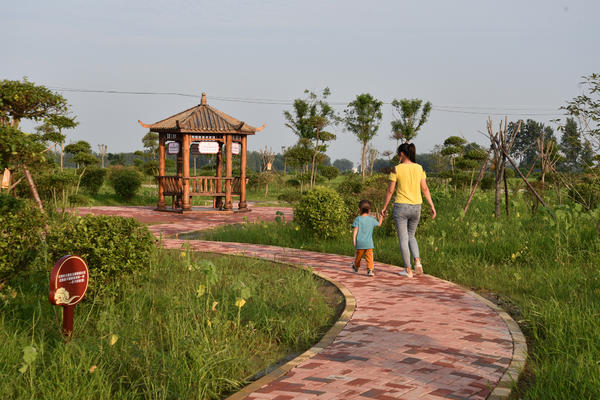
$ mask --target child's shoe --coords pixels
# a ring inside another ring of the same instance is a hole
[[[354,273],[358,273],[358,267],[357,269],[353,262],[352,261],[351,266],[351,267]]]
[[[402,276],[410,278],[414,277],[413,276],[412,269],[408,268],[403,270],[397,273],[401,276]]]
[[[371,269],[370,268],[367,272],[367,276],[374,277],[375,275],[373,270]]]

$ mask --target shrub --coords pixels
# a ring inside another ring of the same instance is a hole
[[[71,206],[84,206],[89,205],[89,199],[85,196],[81,194],[73,194],[68,197],[69,202]]]
[[[295,208],[294,219],[300,227],[307,230],[316,237],[326,239],[340,236],[347,228],[347,218],[346,208],[342,199],[339,194],[330,189],[321,187],[315,187],[304,195]]]
[[[342,195],[357,194],[361,192],[363,187],[362,181],[362,177],[358,174],[354,174],[347,175],[345,179],[340,183],[337,189],[338,193]]]
[[[332,165],[319,165],[319,173],[329,180],[329,181],[336,178],[340,174],[340,170],[335,167]]]
[[[9,195],[4,194],[0,194],[0,283],[4,281],[25,268],[36,258],[42,241],[42,230],[45,224],[43,217],[39,210],[30,203],[23,200],[16,199]]]
[[[142,177],[136,169],[132,168],[114,168],[109,177],[109,182],[115,191],[116,195],[128,201],[134,197],[141,185],[142,181]]]
[[[87,167],[81,180],[81,184],[90,194],[95,195],[97,194],[99,190],[103,185],[107,170],[102,168],[96,167]]]
[[[120,275],[148,267],[154,247],[154,238],[146,227],[134,219],[114,216],[96,216],[88,215],[83,217],[69,216],[53,227],[47,235],[48,253],[51,260],[55,261],[67,254],[80,255],[88,265],[90,273],[90,289],[95,289],[99,285],[108,283]]]
[[[593,209],[597,208],[600,203],[600,183],[587,180],[581,182],[574,185],[569,190],[569,197],[578,203],[589,209]]]
[[[287,202],[291,204],[296,203],[302,198],[302,194],[297,190],[286,190],[278,196],[278,200]]]
[[[293,179],[289,179],[285,182],[285,186],[290,187],[300,187],[300,181],[296,179],[292,178]]]

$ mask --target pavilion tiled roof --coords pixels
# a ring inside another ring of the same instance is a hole
[[[217,109],[210,106],[206,103],[206,94],[203,92],[201,104],[159,121],[153,124],[145,124],[138,120],[140,125],[153,131],[158,132],[203,133],[212,133],[219,134],[223,133],[246,134],[253,134],[263,129],[264,125],[258,128],[249,125]]]

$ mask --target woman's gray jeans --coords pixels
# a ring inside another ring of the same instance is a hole
[[[394,203],[393,215],[404,265],[404,267],[411,267],[411,252],[413,258],[420,258],[418,244],[416,240],[415,235],[420,218],[421,210],[421,205]]]

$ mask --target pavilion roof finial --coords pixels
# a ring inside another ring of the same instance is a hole
[[[201,101],[201,105],[205,105],[207,104],[206,97],[206,93],[204,92],[203,91]]]

